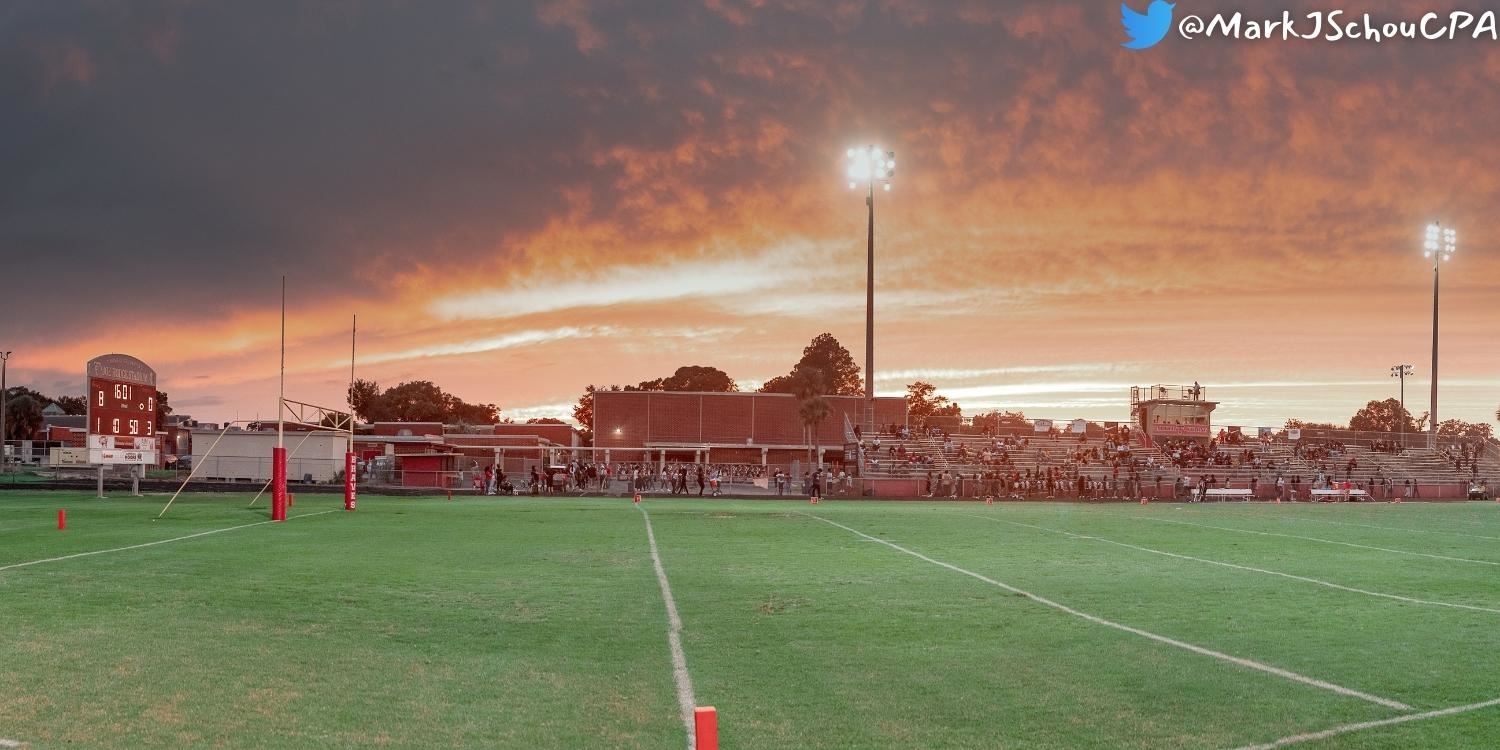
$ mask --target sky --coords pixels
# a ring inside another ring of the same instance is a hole
[[[104,352],[132,353],[154,366],[175,410],[205,421],[274,417],[278,386],[281,276],[287,276],[286,396],[315,403],[342,404],[349,371],[351,317],[358,314],[357,375],[385,384],[428,379],[469,401],[497,403],[511,419],[567,415],[586,384],[636,383],[690,364],[720,367],[748,389],[789,370],[810,338],[830,331],[863,363],[866,205],[845,180],[846,148],[876,143],[897,153],[894,189],[876,196],[876,390],[884,396],[923,378],[973,413],[1004,408],[1050,418],[1127,419],[1129,385],[1203,382],[1221,424],[1279,425],[1287,418],[1343,422],[1368,400],[1398,396],[1390,365],[1413,363],[1406,403],[1425,412],[1430,378],[1433,272],[1420,247],[1429,221],[1458,228],[1459,252],[1442,272],[1441,417],[1493,422],[1500,399],[1500,210],[1500,41],[1260,41],[1168,38],[1152,50],[1126,50],[1116,1],[873,0],[549,0],[545,2],[259,2],[12,0],[0,5],[0,346],[11,351],[10,381],[59,395],[83,392],[83,362]],[[1267,14],[1337,7],[1290,0],[1239,4],[1179,0],[1178,11]],[[1455,7],[1434,1],[1361,4],[1396,19]]]

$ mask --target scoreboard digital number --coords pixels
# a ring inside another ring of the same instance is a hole
[[[91,360],[87,366],[87,444],[91,463],[104,465],[119,464],[135,464],[150,465],[157,463],[157,392],[155,371],[136,358],[119,354],[110,354]]]

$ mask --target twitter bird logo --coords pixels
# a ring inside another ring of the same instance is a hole
[[[1127,48],[1138,50],[1147,49],[1159,43],[1171,29],[1174,4],[1161,0],[1152,0],[1146,13],[1138,13],[1124,3],[1121,4],[1122,22],[1131,41],[1121,44]]]

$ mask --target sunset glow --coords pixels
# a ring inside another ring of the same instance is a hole
[[[359,375],[386,384],[421,378],[515,418],[566,416],[586,384],[635,383],[692,363],[720,367],[748,388],[786,372],[810,337],[827,330],[863,358],[865,207],[848,190],[851,145],[874,144],[899,156],[899,184],[881,196],[876,271],[877,393],[897,396],[912,379],[929,379],[970,414],[995,407],[1047,418],[1127,419],[1129,385],[1198,380],[1213,389],[1223,424],[1281,424],[1287,417],[1342,422],[1367,401],[1396,396],[1391,363],[1418,363],[1406,386],[1413,411],[1425,410],[1432,288],[1424,232],[1435,221],[1463,238],[1443,272],[1442,417],[1493,422],[1500,393],[1497,317],[1500,174],[1500,46],[1476,42],[1333,45],[1167,44],[1139,55],[1119,48],[1119,10],[1102,3],[755,2],[724,0],[635,8],[580,0],[531,4],[308,5],[293,13],[254,4],[7,9],[1,28],[0,233],[6,264],[4,348],[14,350],[9,381],[60,395],[82,391],[82,363],[99,353],[128,352],[154,365],[175,409],[204,421],[268,416],[275,410],[280,276],[288,276],[288,393],[313,402],[343,402],[351,315],[360,315]],[[867,162],[882,178],[896,158]]]

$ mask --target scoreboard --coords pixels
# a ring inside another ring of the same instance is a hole
[[[157,392],[155,371],[136,358],[119,354],[111,354],[95,358],[87,364],[87,445],[91,464],[134,464],[153,465],[157,463]]]

